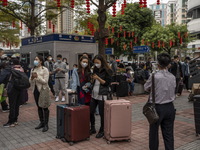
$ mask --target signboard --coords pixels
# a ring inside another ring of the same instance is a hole
[[[106,48],[105,50],[105,54],[108,55],[112,55],[113,53],[113,48]]]
[[[78,42],[91,43],[95,43],[94,37],[92,36],[86,36],[74,35],[58,34],[49,34],[51,35],[47,35],[36,37],[30,37],[22,39],[22,46],[27,45],[35,44],[40,43],[52,41],[57,41],[74,42]]]
[[[146,53],[150,52],[150,50],[149,46],[134,46],[133,49],[133,53]]]

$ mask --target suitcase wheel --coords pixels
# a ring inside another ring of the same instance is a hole
[[[111,144],[111,141],[107,141],[107,144]]]
[[[69,142],[69,145],[72,146],[73,146],[74,143],[73,142]]]
[[[66,142],[66,139],[65,138],[61,138],[62,143],[63,142]]]

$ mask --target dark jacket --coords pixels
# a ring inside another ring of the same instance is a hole
[[[7,90],[8,93],[12,93],[11,92],[13,88],[13,84],[9,84],[7,83],[9,83],[9,79],[11,74],[11,68],[4,68],[6,69],[1,69],[0,74],[0,84],[5,84],[5,87],[7,87]],[[9,86],[6,85],[8,84],[8,85]]]
[[[94,66],[94,71],[92,72],[101,78],[101,79],[105,80],[105,83],[104,84],[100,84],[99,95],[108,95],[109,91],[110,84],[112,79],[112,70],[108,70],[108,72],[103,68],[99,69],[95,67]]]
[[[171,72],[176,78],[177,73],[177,69],[179,69],[179,70],[180,72],[180,77],[183,77],[182,68],[182,64],[179,62],[178,61],[179,67],[179,68],[178,67],[177,63],[173,62],[171,65],[171,66],[169,70],[169,72]]]

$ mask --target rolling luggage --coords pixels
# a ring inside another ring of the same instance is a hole
[[[123,97],[128,96],[128,82],[126,81],[122,81],[124,82],[119,82],[119,85],[117,85],[116,90],[116,96],[119,97]]]
[[[57,138],[59,138],[63,141],[69,142],[70,145],[73,145],[74,142],[76,142],[84,140],[89,139],[90,135],[90,131],[89,133],[90,127],[90,113],[89,106],[77,104],[77,94],[68,92],[69,102],[69,104],[58,105],[57,108]],[[73,100],[76,103],[72,103]]]
[[[194,95],[194,104],[193,102],[194,110],[194,115],[195,125],[196,135],[197,137],[200,133],[200,95],[196,95],[195,97]]]
[[[109,100],[105,101],[104,107],[104,133],[105,139],[106,139],[108,144],[112,141],[119,141],[124,140],[131,141],[131,128],[132,120],[131,122],[132,114],[132,106],[130,102],[126,100],[121,99],[119,100]]]

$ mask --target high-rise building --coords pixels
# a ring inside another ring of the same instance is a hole
[[[167,15],[166,13],[166,24],[171,24],[176,22],[176,0],[170,0],[169,2],[168,0],[166,11]]]
[[[155,3],[150,5],[150,9],[152,10],[156,21],[162,25],[163,26],[167,25],[166,24],[166,10],[167,4],[166,3],[162,3],[159,5],[158,5]]]
[[[51,24],[47,23],[47,33],[53,33],[53,29],[55,33],[68,33],[68,34],[73,32],[74,24],[74,13],[72,9],[66,8],[68,9],[66,9],[60,13],[61,14],[57,16],[57,20],[54,26],[54,30],[53,28],[53,24],[49,25]]]
[[[192,35],[197,38],[196,39],[196,40],[188,44],[188,48],[192,48],[196,50],[195,51],[196,56],[200,56],[200,24],[199,26],[200,20],[200,1],[198,0],[188,0],[188,16],[191,20],[189,21],[187,25],[188,25],[188,29],[191,35]]]
[[[176,23],[179,24],[186,24],[187,22],[187,1],[189,0],[176,0]]]

